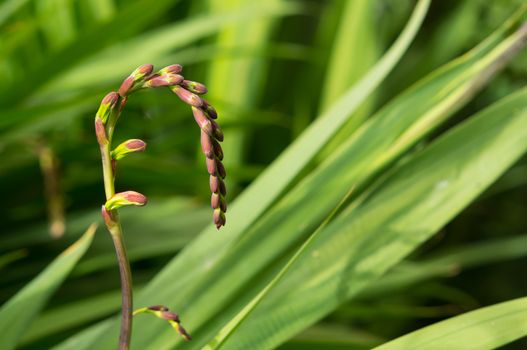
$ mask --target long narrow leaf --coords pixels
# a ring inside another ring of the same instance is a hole
[[[29,284],[19,292],[5,304],[0,308],[0,328],[2,336],[2,349],[14,349],[21,336],[27,331],[28,327],[53,293],[61,284],[78,261],[84,254],[90,245],[97,227],[93,224],[80,239],[66,250]]]
[[[471,349],[478,350],[495,349],[520,338],[527,336],[527,298],[520,298],[514,300],[479,309],[429,326],[401,337],[375,348],[377,350],[418,350]]]

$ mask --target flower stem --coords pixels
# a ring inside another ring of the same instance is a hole
[[[118,350],[128,350],[130,345],[132,326],[133,299],[132,288],[132,280],[130,267],[125,248],[119,216],[117,210],[110,210],[105,217],[107,227],[111,235],[115,248],[120,274],[122,299],[121,326]],[[112,164],[112,159],[110,154],[111,142],[111,133],[109,136],[109,142],[100,145],[104,184],[106,199],[108,200],[115,195],[114,178],[114,170]]]
[[[126,250],[122,236],[122,231],[117,212],[115,211],[111,214],[115,218],[117,225],[111,230],[111,234],[115,248],[120,272],[122,301],[121,322],[121,326],[118,350],[128,350],[131,338],[132,324],[133,301],[131,272],[129,262],[127,257]]]

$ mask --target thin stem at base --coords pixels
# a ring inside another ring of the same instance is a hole
[[[133,299],[132,288],[132,280],[130,267],[126,252],[126,250],[122,236],[122,230],[119,221],[118,215],[115,211],[111,214],[115,219],[117,224],[111,231],[112,239],[115,247],[120,273],[122,300],[121,323],[121,328],[119,342],[119,350],[128,350],[131,338],[132,326]]]

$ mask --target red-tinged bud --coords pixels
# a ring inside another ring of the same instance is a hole
[[[220,195],[217,193],[212,193],[211,198],[211,207],[212,209],[216,209],[220,207]]]
[[[151,87],[172,86],[176,85],[182,82],[184,78],[180,75],[174,74],[168,74],[164,75],[158,76],[148,80],[144,84],[145,87]]]
[[[219,178],[213,175],[210,175],[209,180],[210,189],[212,193],[217,193],[219,190],[219,181],[221,181]]]
[[[222,226],[224,226],[226,222],[225,214],[222,212],[220,208],[218,208],[214,210],[213,215],[213,221],[217,228],[218,229]]]
[[[131,75],[134,79],[134,81],[138,81],[151,74],[154,68],[152,64],[144,64],[139,67],[133,71]]]
[[[227,212],[227,204],[225,199],[222,195],[220,198],[220,208],[224,214],[225,213]]]
[[[105,223],[109,231],[110,230],[111,231],[117,224],[112,216],[111,212],[110,212],[106,209],[104,205],[103,205],[101,209],[102,216]]]
[[[106,133],[105,127],[102,121],[99,117],[95,117],[95,130],[98,143],[102,146],[108,144],[108,139]]]
[[[128,95],[128,94],[131,90],[134,84],[134,77],[132,76],[130,76],[126,78],[121,85],[118,91],[120,96],[124,97]]]
[[[224,154],[221,146],[218,141],[214,140],[213,139],[213,144],[214,152],[216,156],[219,160],[223,160],[224,156]]]
[[[176,85],[171,88],[174,93],[185,103],[195,107],[201,107],[203,104],[203,100],[197,95],[185,89],[178,85]]]
[[[168,311],[162,311],[160,315],[162,319],[171,320],[176,322],[180,322],[179,315],[176,313]]]
[[[107,104],[113,106],[115,105],[119,97],[117,93],[113,91],[109,93],[103,98],[103,99],[101,103],[103,104]]]
[[[112,111],[116,105],[119,98],[119,95],[115,92],[109,92],[103,99],[96,114],[96,118],[100,118],[103,124],[107,124],[106,123],[112,112]]]
[[[211,122],[213,130],[213,136],[214,136],[216,140],[220,141],[220,142],[224,140],[224,135],[221,129],[217,123],[213,120],[211,120]]]
[[[216,160],[215,159],[207,158],[206,159],[207,170],[210,175],[216,175],[217,168],[216,164]]]
[[[107,210],[113,210],[125,206],[133,205],[138,206],[144,206],[147,202],[147,198],[143,194],[133,191],[126,191],[124,192],[117,193],[113,196],[106,202],[105,206]]]
[[[227,210],[227,205],[224,197],[221,195],[217,193],[212,193],[211,198],[211,207],[212,209],[216,209],[220,208],[223,213],[225,213]]]
[[[226,176],[226,171],[224,166],[220,160],[216,161],[216,166],[219,177],[220,176],[223,180]]]
[[[201,144],[202,150],[206,157],[209,158],[214,158],[215,156],[214,149],[211,138],[210,137],[205,131],[201,130]]]
[[[219,192],[224,196],[226,196],[227,193],[226,188],[225,182],[221,179],[219,179]]]
[[[180,85],[193,93],[201,95],[207,93],[207,89],[205,85],[200,83],[188,80],[183,80]]]
[[[142,152],[146,149],[146,144],[143,140],[137,139],[131,139],[122,143],[114,149],[111,153],[112,159],[119,160],[125,157],[127,154],[137,152]]]
[[[181,324],[178,324],[178,328],[177,330],[178,332],[185,340],[190,341],[192,339],[190,335],[185,329]]]
[[[158,72],[160,75],[169,74],[178,74],[182,72],[183,67],[179,64],[174,64],[166,67],[165,67]]]
[[[217,119],[218,116],[216,111],[212,105],[207,101],[203,99],[203,105],[202,107],[209,117],[213,119]]]
[[[210,136],[212,137],[213,135],[214,130],[213,128],[212,121],[208,119],[204,112],[199,108],[195,107],[192,107],[192,110],[194,118],[196,122],[200,128],[202,130]]]
[[[165,306],[161,305],[155,305],[147,307],[148,310],[157,311],[166,311],[170,310]]]

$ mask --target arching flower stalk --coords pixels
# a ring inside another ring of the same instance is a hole
[[[185,340],[190,340],[190,336],[181,325],[178,315],[169,311],[166,306],[153,306],[140,309],[133,313],[132,289],[132,281],[130,267],[125,248],[118,210],[121,207],[130,205],[141,206],[147,204],[147,199],[143,194],[133,191],[115,192],[115,173],[118,161],[132,153],[145,151],[146,144],[143,140],[131,139],[124,142],[112,149],[112,141],[116,124],[130,95],[139,90],[160,87],[168,87],[184,102],[191,106],[194,117],[201,130],[201,146],[206,158],[207,170],[210,176],[211,204],[213,211],[213,221],[218,229],[225,224],[226,200],[225,169],[222,163],[223,153],[220,143],[223,139],[223,133],[216,122],[217,112],[208,102],[200,96],[208,91],[203,84],[187,80],[181,75],[182,66],[177,64],[166,67],[154,73],[152,64],[145,64],[136,69],[125,79],[117,92],[111,92],[104,97],[95,116],[95,131],[101,154],[106,202],[102,207],[102,215],[114,243],[121,277],[122,306],[121,329],[119,343],[119,350],[129,349],[131,335],[133,314],[147,312],[166,320]]]

